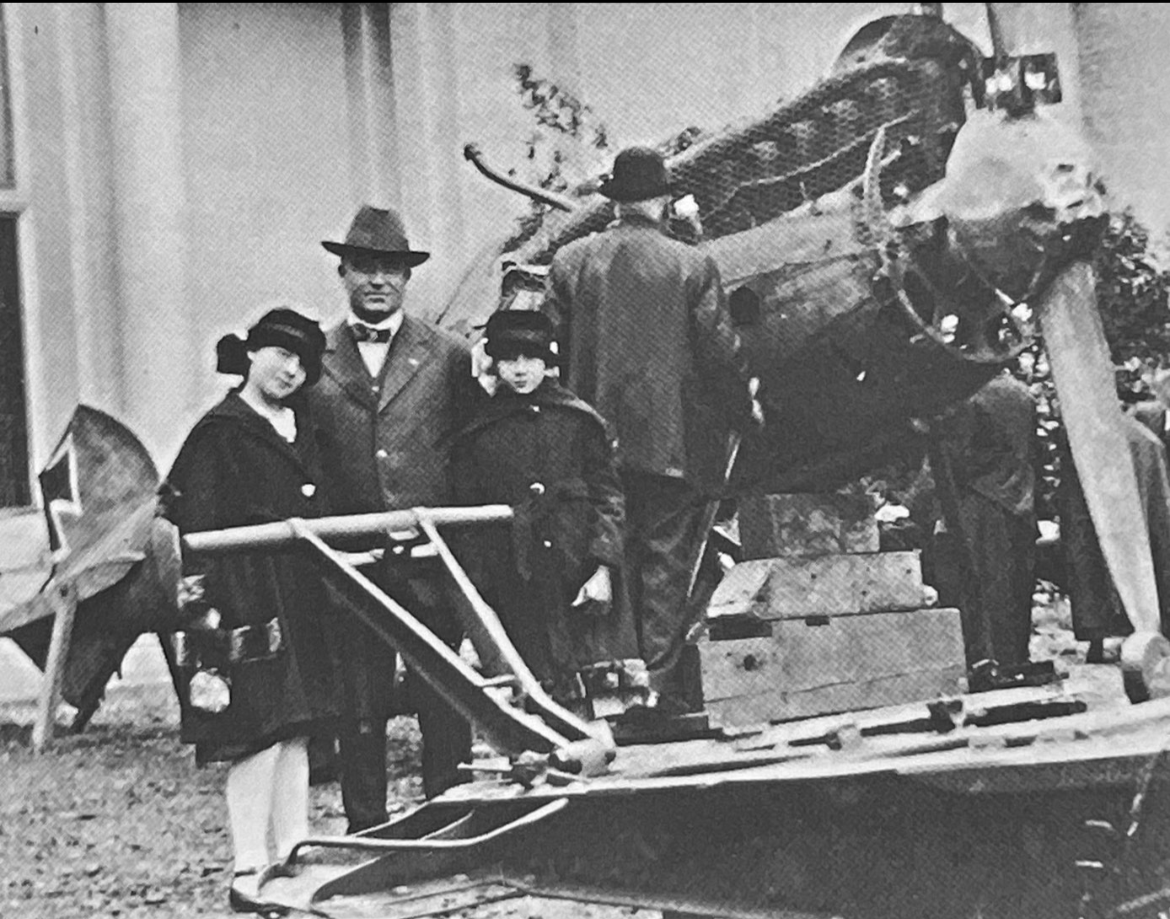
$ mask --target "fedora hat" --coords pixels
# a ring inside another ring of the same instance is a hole
[[[652,147],[636,146],[621,150],[615,157],[611,174],[603,179],[598,191],[606,197],[619,202],[644,200],[668,195],[672,193],[664,156]]]
[[[343,242],[322,241],[322,246],[328,251],[340,257],[371,254],[392,256],[408,266],[416,266],[430,258],[430,252],[411,250],[401,216],[394,209],[381,209],[368,205],[363,205],[356,215]]]

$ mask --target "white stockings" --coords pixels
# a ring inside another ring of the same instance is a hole
[[[227,774],[226,799],[235,860],[235,871],[264,868],[274,861],[284,861],[294,844],[308,836],[309,765],[308,756],[308,738],[302,737],[279,742],[252,755],[232,763]]]

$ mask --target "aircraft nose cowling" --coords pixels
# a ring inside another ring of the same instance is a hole
[[[1063,265],[1093,252],[1107,220],[1107,201],[1094,154],[1080,135],[1042,110],[1015,119],[1000,111],[976,111],[957,135],[944,179],[925,189],[920,196],[890,218],[900,228],[946,219],[948,241],[984,279],[1015,301],[1027,300],[1043,290]]]

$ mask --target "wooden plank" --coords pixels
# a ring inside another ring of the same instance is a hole
[[[824,626],[792,621],[774,621],[772,637],[700,642],[699,647],[706,707],[721,724],[734,725],[761,723],[911,702],[963,691],[965,662],[959,615],[956,609],[926,609],[830,619]]]
[[[47,589],[55,614],[32,734],[32,745],[34,752],[41,753],[52,738],[57,708],[60,702],[65,663],[68,658],[77,603],[73,585],[54,585]]]
[[[864,494],[777,494],[742,497],[738,505],[738,525],[745,559],[853,553],[876,553],[879,549],[879,535],[872,496]]]
[[[714,701],[706,705],[713,724],[723,727],[733,727],[774,723],[822,715],[903,703],[912,699],[934,698],[954,692],[959,678],[947,669],[886,677],[854,684],[844,684],[789,693],[780,693],[765,697]]]
[[[919,553],[914,551],[748,560],[735,566],[718,585],[708,606],[708,618],[748,615],[767,620],[864,614],[885,611],[918,609],[926,602]]]

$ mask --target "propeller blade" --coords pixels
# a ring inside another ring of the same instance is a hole
[[[1136,632],[1160,632],[1160,614],[1150,543],[1132,457],[1124,447],[1126,441],[1109,352],[1096,302],[1093,270],[1087,262],[1075,262],[1055,279],[1039,306],[1038,313],[1072,455],[1104,557],[1124,607]]]

